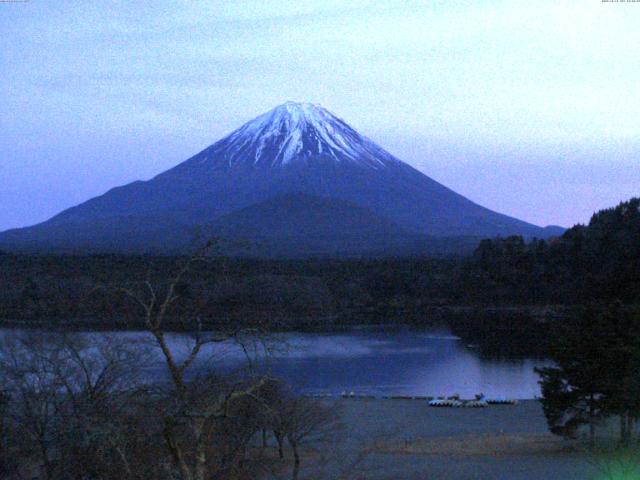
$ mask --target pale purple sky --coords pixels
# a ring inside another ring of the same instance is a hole
[[[246,121],[287,100],[320,103],[392,153],[437,180],[482,205],[540,225],[585,223],[593,212],[640,193],[640,28],[640,3],[604,3],[599,0],[386,1],[220,2],[159,1],[47,2],[35,1],[0,4],[0,230],[36,223],[112,187],[138,179],[147,179],[191,156]]]

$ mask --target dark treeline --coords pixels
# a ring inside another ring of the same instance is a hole
[[[556,325],[561,324],[565,318],[570,318],[573,312],[563,311],[562,312],[532,309],[525,311],[518,309],[485,309],[479,311],[475,309],[467,310],[448,310],[446,320],[453,333],[461,338],[468,347],[476,349],[481,356],[489,358],[502,358],[547,357],[551,349]]]
[[[555,343],[560,338],[567,339],[566,327],[576,331],[585,316],[584,305],[605,309],[614,302],[624,305],[628,315],[637,315],[640,298],[640,199],[632,199],[613,208],[597,212],[587,225],[578,225],[568,230],[560,237],[549,241],[535,240],[527,243],[520,236],[482,241],[471,259],[466,260],[458,272],[462,277],[458,287],[466,291],[459,297],[476,304],[493,305],[520,305],[539,306],[525,312],[515,309],[498,312],[485,308],[481,313],[467,316],[453,323],[454,331],[469,341],[478,343],[484,353],[509,355],[532,354],[561,357],[564,347]],[[599,336],[594,335],[590,342],[600,342]]]
[[[614,208],[603,210],[593,215],[588,225],[578,225],[568,230],[561,237],[548,241],[533,241],[526,244],[521,237],[482,241],[471,260],[472,267],[465,271],[478,276],[476,289],[482,301],[522,303],[580,304],[597,301],[609,302],[617,300],[627,303],[637,303],[640,298],[640,199],[635,198]],[[468,279],[464,284],[471,285],[472,280]]]
[[[593,301],[635,303],[640,297],[640,199],[633,199],[616,207],[596,213],[587,226],[577,225],[557,239],[526,241],[521,237],[482,240],[472,257],[464,259],[427,259],[423,258],[343,260],[288,260],[222,259],[199,266],[186,281],[190,289],[206,295],[204,308],[233,311],[236,306],[255,311],[274,309],[296,315],[305,314],[329,317],[350,309],[375,306],[446,305],[572,305]],[[0,255],[0,312],[4,319],[69,318],[107,314],[94,302],[100,286],[148,277],[157,280],[170,277],[178,259],[174,257],[107,255],[63,256],[26,256],[6,254]]]
[[[200,313],[206,321],[224,321],[229,320],[258,321],[266,319],[299,328],[314,323],[329,325],[344,322],[368,323],[394,317],[394,312],[419,311],[422,305],[449,303],[453,273],[459,267],[455,261],[422,259],[358,260],[300,260],[214,259],[194,267],[182,285],[197,300]],[[123,319],[114,316],[123,313],[117,298],[105,296],[107,286],[148,279],[160,283],[173,275],[180,258],[108,255],[72,256],[27,256],[0,254],[0,317],[6,320],[60,322],[83,320],[112,323]]]
[[[179,286],[205,325],[213,328],[233,324],[270,324],[270,329],[331,329],[355,324],[376,323],[397,323],[423,325],[446,320],[467,343],[479,344],[483,353],[507,355],[544,354],[553,323],[560,318],[565,318],[586,302],[606,305],[617,300],[629,306],[640,304],[640,200],[634,199],[595,214],[588,225],[577,225],[556,239],[526,241],[520,237],[484,240],[469,258],[431,259],[424,258],[277,260],[217,258],[195,265]],[[127,308],[121,296],[110,287],[148,280],[160,284],[173,276],[182,258],[174,257],[109,255],[35,256],[6,254],[0,254],[0,318],[5,324],[136,328],[141,326]],[[177,330],[183,326],[169,318],[166,324]]]
[[[625,445],[635,440],[635,425],[640,416],[640,312],[638,308],[640,293],[640,199],[633,199],[616,207],[596,213],[587,226],[575,226],[553,243],[533,242],[527,245],[514,239],[499,241],[483,242],[476,253],[476,259],[505,287],[505,294],[518,297],[527,295],[524,285],[537,286],[536,294],[542,298],[567,299],[576,305],[571,314],[561,322],[556,322],[550,331],[548,353],[555,365],[540,370],[544,412],[552,433],[574,437],[586,428],[591,445],[595,444],[597,427],[609,426],[615,418],[619,423],[619,442]]]

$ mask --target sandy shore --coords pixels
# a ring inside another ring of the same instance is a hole
[[[535,401],[525,401],[513,406],[492,406],[482,409],[434,408],[419,400],[341,399],[334,401],[343,426],[332,441],[316,449],[311,457],[318,458],[303,469],[305,479],[358,479],[383,480],[400,479],[449,480],[537,480],[541,479],[586,480],[597,477],[598,469],[590,455],[584,452],[579,442],[567,441],[549,434],[540,404]]]
[[[492,434],[459,436],[428,439],[418,439],[410,441],[399,441],[381,442],[372,445],[372,450],[378,453],[419,455],[448,455],[475,456],[490,455],[494,456],[556,454],[576,452],[582,450],[577,442],[568,441],[549,434],[538,434],[524,433],[522,434]]]

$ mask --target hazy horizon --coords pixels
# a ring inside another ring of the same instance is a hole
[[[640,42],[640,4],[591,1],[498,1],[398,2],[340,1],[210,3],[197,5],[185,2],[39,3],[0,3],[0,30],[6,40],[0,48],[2,103],[0,121],[0,230],[34,224],[121,184],[148,179],[197,153],[245,122],[287,100],[321,104],[394,155],[478,204],[538,225],[585,223],[593,212],[639,195],[640,99],[635,89],[640,80],[640,52],[632,47]]]

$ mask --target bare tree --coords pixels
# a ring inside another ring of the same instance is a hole
[[[294,464],[292,478],[294,480],[298,480],[301,459],[300,454],[300,447],[306,443],[314,443],[321,442],[327,439],[326,435],[331,432],[336,425],[337,417],[335,410],[332,406],[325,405],[315,400],[304,397],[297,397],[290,400],[285,411],[285,425],[286,437],[292,449],[294,458]]]
[[[208,254],[213,245],[211,241],[182,263],[177,272],[165,285],[155,285],[148,279],[136,288],[122,288],[118,289],[140,309],[145,327],[154,339],[163,356],[172,385],[170,408],[165,409],[163,435],[181,480],[203,480],[208,476],[207,471],[211,468],[210,437],[217,423],[229,416],[230,406],[243,397],[254,397],[264,381],[237,384],[232,388],[221,389],[215,382],[189,379],[188,372],[206,345],[234,340],[239,341],[244,334],[257,334],[257,330],[237,329],[205,333],[201,317],[186,309],[175,308],[188,296],[184,281],[195,265],[211,260]],[[176,313],[181,327],[191,329],[192,342],[185,357],[179,358],[167,339],[166,329],[169,318],[175,321]]]
[[[57,400],[57,387],[52,374],[49,370],[45,354],[38,354],[34,348],[36,344],[32,338],[3,337],[2,354],[0,358],[0,372],[5,383],[5,387],[11,398],[11,403],[7,410],[7,417],[12,424],[21,426],[14,440],[20,443],[18,448],[25,459],[33,459],[42,467],[46,480],[54,479],[55,468],[54,455],[52,447],[57,430],[56,422]]]
[[[218,374],[222,363],[206,355],[215,350],[211,345],[227,342],[239,348],[248,359],[258,350],[268,349],[262,329],[230,328],[209,332],[198,314],[198,303],[189,292],[189,276],[197,263],[210,261],[204,248],[181,263],[175,275],[167,281],[153,283],[151,279],[107,289],[110,293],[119,292],[121,301],[132,307],[148,331],[144,335],[154,347],[152,356],[141,343],[133,343],[105,334],[69,334],[38,332],[5,337],[0,346],[0,389],[7,392],[7,414],[0,417],[16,430],[1,428],[12,435],[9,443],[19,450],[23,471],[31,476],[37,468],[46,480],[157,480],[254,479],[266,471],[270,461],[256,445],[256,436],[268,429],[278,438],[282,455],[285,441],[291,446],[294,460],[294,480],[298,477],[301,459],[300,445],[318,439],[330,420],[329,412],[298,397],[267,376]],[[168,373],[161,382],[145,376],[146,366],[157,359],[157,351]],[[186,351],[178,348],[169,328],[178,325],[189,333],[181,336],[189,340]]]
[[[51,480],[59,478],[135,478],[130,468],[130,457],[123,447],[122,439],[128,436],[127,427],[122,420],[125,414],[131,414],[130,397],[139,395],[135,374],[143,363],[140,348],[134,348],[103,335],[90,338],[83,335],[33,332],[4,338],[0,347],[0,369],[10,401],[6,416],[13,429],[12,441],[24,458],[23,465],[30,464],[29,459],[35,460],[35,466],[41,466],[45,477]]]
[[[11,424],[8,420],[9,410],[11,403],[11,399],[9,391],[2,383],[0,385],[0,478],[7,478],[16,472],[17,464],[15,457],[15,447],[11,441],[14,437]]]
[[[92,472],[97,479],[105,472],[113,471],[120,478],[134,480],[136,476],[131,466],[133,457],[138,453],[129,449],[131,435],[128,429],[130,419],[138,413],[131,405],[146,395],[146,389],[141,381],[142,368],[148,360],[148,353],[138,345],[130,345],[108,335],[72,336],[65,335],[59,341],[60,355],[51,364],[51,368],[63,390],[66,400],[62,414],[67,418],[62,429],[64,440],[60,447],[68,469],[70,461],[76,470],[85,474]]]
[[[263,410],[267,423],[277,441],[279,458],[284,458],[284,440],[291,446],[293,461],[292,480],[298,480],[301,462],[301,448],[305,445],[316,445],[330,440],[333,434],[339,427],[338,420],[339,416],[336,407],[333,403],[296,395],[287,385],[277,381],[273,381],[264,386],[261,396],[263,403]]]

